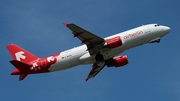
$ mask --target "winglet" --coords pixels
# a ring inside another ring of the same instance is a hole
[[[67,23],[63,23],[63,24],[66,28],[67,24]]]
[[[89,80],[86,78],[83,79],[87,82]]]

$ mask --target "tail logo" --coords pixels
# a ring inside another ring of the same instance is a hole
[[[25,59],[26,57],[24,54],[23,56],[24,52],[22,51],[18,51],[20,52],[16,52],[15,55],[16,58],[19,62],[21,59]]]

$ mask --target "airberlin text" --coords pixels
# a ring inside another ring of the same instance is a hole
[[[128,34],[123,37],[125,39],[133,38],[142,34],[143,34],[143,31],[139,31],[132,33]]]

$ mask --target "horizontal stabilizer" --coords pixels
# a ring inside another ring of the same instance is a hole
[[[16,60],[12,60],[9,62],[19,70],[26,70],[31,68],[32,66],[22,62]]]
[[[25,78],[27,78],[25,77],[29,74],[21,74],[19,77],[19,81],[23,80]]]

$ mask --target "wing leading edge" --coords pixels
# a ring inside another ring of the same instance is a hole
[[[75,37],[76,37],[81,40],[81,44],[85,44],[87,45],[87,49],[91,55],[96,54],[98,53],[103,46],[105,41],[104,39],[84,29],[74,24],[63,24],[65,25],[71,30],[74,36]]]

